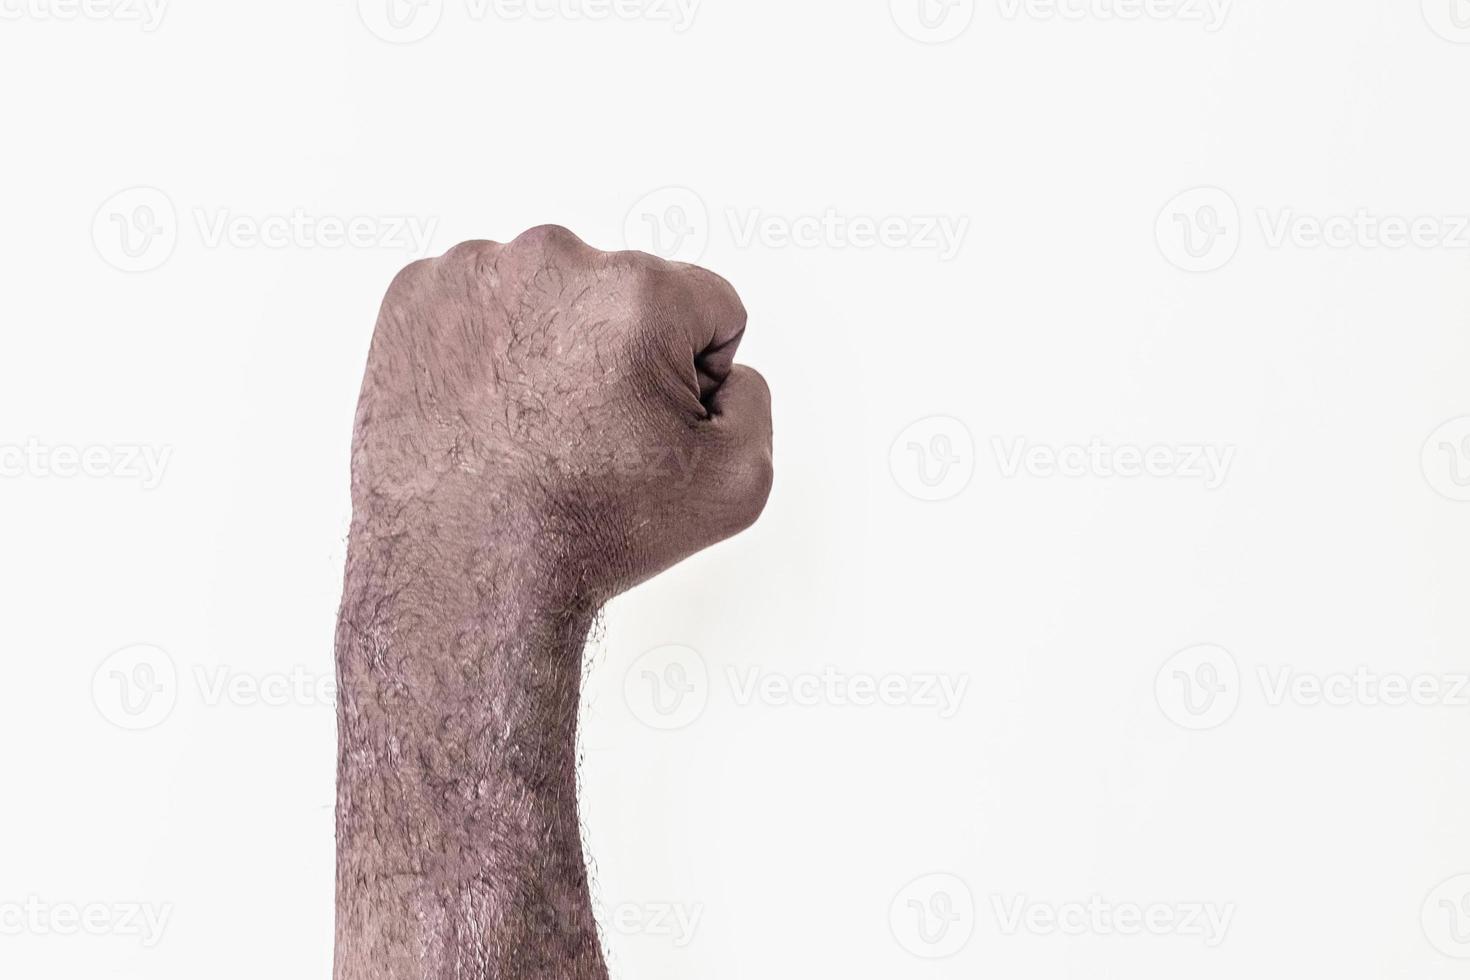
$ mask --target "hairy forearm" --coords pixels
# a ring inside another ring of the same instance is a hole
[[[576,802],[575,734],[583,643],[597,607],[578,585],[553,534],[523,516],[485,531],[399,513],[391,519],[370,516],[354,522],[337,639],[339,706],[337,980],[468,980],[472,978],[587,980],[606,977],[587,887]]]

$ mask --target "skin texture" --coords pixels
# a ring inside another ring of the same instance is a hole
[[[747,317],[735,290],[714,273],[635,252],[597,252],[563,228],[545,225],[506,243],[468,242],[404,269],[388,288],[372,341],[356,418],[352,457],[353,518],[336,641],[339,696],[336,980],[589,980],[606,976],[591,904],[577,816],[575,741],[583,645],[597,611],[607,599],[754,522],[765,504],[772,478],[769,391],[756,371],[732,363]]]

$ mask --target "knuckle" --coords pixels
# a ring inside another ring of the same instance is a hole
[[[394,277],[390,283],[387,292],[389,296],[398,296],[416,289],[430,273],[436,260],[428,258],[424,258],[412,262],[402,268]]]
[[[693,282],[700,293],[723,306],[732,314],[737,314],[743,320],[746,314],[745,306],[734,286],[724,277],[704,267],[680,262],[678,268]]]
[[[732,284],[721,276],[702,267],[688,264],[679,264],[672,267],[673,277],[678,283],[678,291],[687,309],[696,310],[702,321],[710,325],[716,338],[722,341],[738,337],[749,323],[746,307]]]
[[[500,247],[497,243],[486,240],[468,240],[453,246],[439,257],[440,262],[448,266],[475,265],[494,256]]]
[[[562,226],[553,224],[545,224],[530,228],[520,234],[510,245],[517,247],[544,250],[573,251],[589,248],[580,238],[568,229]]]
[[[663,259],[650,253],[633,250],[618,250],[604,253],[604,260],[609,267],[626,274],[641,282],[656,274],[667,270],[669,264]]]

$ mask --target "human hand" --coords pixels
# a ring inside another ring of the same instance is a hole
[[[770,393],[758,372],[732,363],[746,324],[746,311],[731,285],[712,272],[638,252],[601,252],[557,225],[531,229],[508,244],[472,240],[403,269],[388,290],[373,339],[359,405],[353,452],[354,510],[375,515],[413,508],[443,520],[511,529],[526,546],[557,557],[591,595],[604,599],[749,526],[763,510],[772,481]]]

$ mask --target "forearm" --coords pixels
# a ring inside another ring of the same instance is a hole
[[[596,607],[557,560],[555,543],[522,520],[485,534],[421,519],[405,524],[367,519],[354,525],[337,640],[339,704],[337,980],[435,980],[473,978],[588,980],[605,976],[587,885],[576,804],[575,735],[582,649]]]

